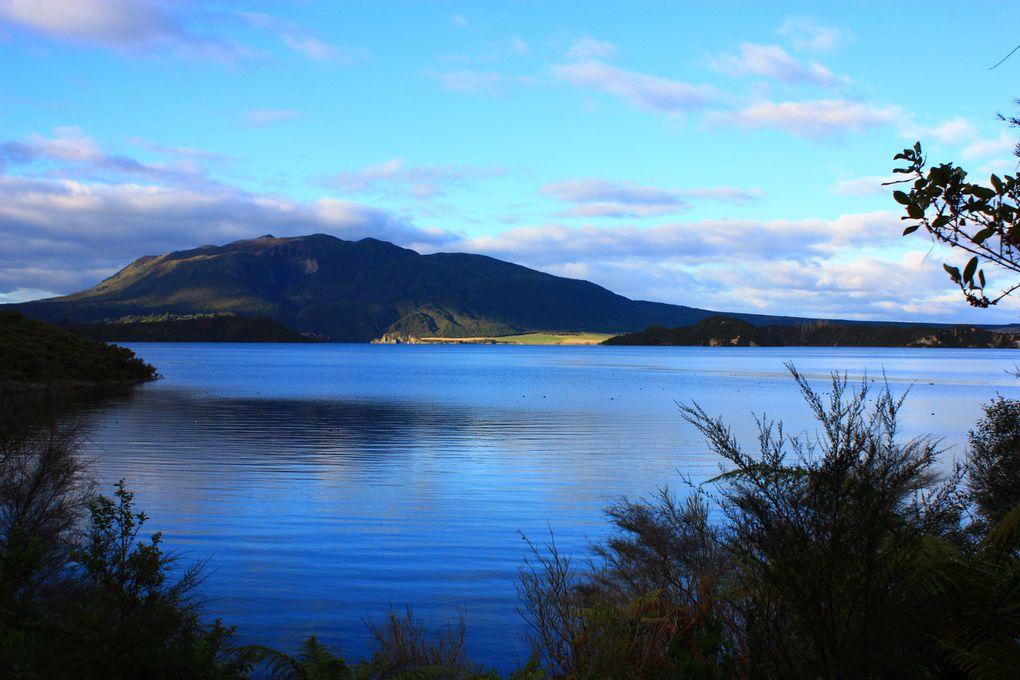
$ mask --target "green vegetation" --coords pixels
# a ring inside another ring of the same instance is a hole
[[[248,318],[228,313],[218,314],[177,316],[173,315],[159,315],[155,318],[127,319],[113,323],[73,325],[68,328],[77,334],[99,341],[156,342],[270,342],[279,343],[316,342],[314,338],[292,331],[278,321],[264,317]]]
[[[744,346],[749,347],[788,346],[913,347],[1014,348],[1020,346],[1020,334],[1013,332],[994,332],[974,326],[959,326],[945,327],[914,325],[847,323],[819,321],[798,325],[769,325],[756,327],[744,321],[724,316],[714,316],[687,327],[668,328],[653,326],[642,332],[613,337],[602,343],[608,345]]]
[[[1020,490],[1020,429],[1016,426],[1020,421],[1020,402],[1000,397],[984,407],[984,413],[975,430],[970,433],[970,459],[968,480],[969,494],[975,504],[976,524],[982,530],[1004,521],[1015,506]]]
[[[756,327],[746,322],[724,316],[714,316],[689,326],[674,328],[667,328],[657,325],[649,327],[645,331],[616,336],[603,341],[604,345],[683,345],[706,346],[724,345],[743,346],[775,346],[779,342],[772,338],[765,329]]]
[[[966,463],[940,474],[938,441],[926,436],[902,440],[896,424],[904,400],[866,380],[855,388],[837,374],[823,393],[790,367],[817,424],[817,432],[791,436],[777,422],[759,422],[758,452],[746,452],[726,424],[694,403],[681,407],[681,415],[702,433],[725,467],[721,474],[680,498],[667,488],[647,500],[620,500],[605,511],[615,531],[593,547],[593,559],[580,564],[548,544],[535,544],[519,575],[520,611],[526,620],[534,654],[511,678],[518,680],[562,679],[983,678],[1014,677],[1020,652],[1020,403],[1000,398],[987,405],[972,434]],[[473,662],[464,653],[465,622],[430,630],[409,611],[370,625],[374,642],[368,659],[353,664],[311,637],[293,654],[257,645],[237,646],[234,630],[218,622],[204,623],[196,595],[202,565],[176,570],[159,534],[144,537],[145,517],[122,481],[110,497],[97,495],[76,455],[83,426],[44,401],[26,403],[0,399],[0,672],[6,677],[61,678],[71,669],[80,678],[302,678],[494,680],[498,675]]]
[[[269,317],[296,331],[339,342],[361,342],[428,337],[496,337],[547,329],[569,332],[617,332],[622,329],[640,329],[654,323],[688,324],[714,314],[705,310],[627,299],[589,282],[558,277],[480,255],[440,253],[425,255],[371,238],[352,242],[320,234],[287,239],[269,236],[140,259],[93,288],[69,296],[20,304],[16,307],[32,318],[74,324],[94,324],[131,316],[233,313],[244,317]],[[749,322],[785,323],[787,319],[754,315],[738,315]]]
[[[0,383],[16,383],[24,385],[54,383],[97,385],[129,384],[156,379],[155,368],[136,357],[131,350],[84,338],[50,324],[29,319],[14,311],[0,311]]]

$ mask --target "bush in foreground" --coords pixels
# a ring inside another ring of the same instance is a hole
[[[987,477],[997,479],[993,469],[1020,458],[1013,436],[1020,432],[1017,405],[998,401],[973,435],[970,468],[980,472],[963,486],[964,469],[937,473],[938,444],[926,436],[900,442],[896,424],[903,400],[894,398],[887,385],[873,396],[868,382],[852,389],[844,377],[834,376],[827,396],[818,393],[790,367],[818,424],[818,433],[789,436],[778,422],[759,421],[758,451],[747,453],[724,423],[695,404],[681,407],[682,415],[705,435],[710,448],[725,461],[727,470],[681,502],[667,490],[647,501],[624,500],[607,509],[617,534],[595,548],[596,561],[589,569],[579,569],[553,545],[535,546],[521,577],[522,612],[530,625],[532,643],[554,676],[568,678],[793,678],[1010,677],[1020,657],[1020,573],[1016,553],[1020,513],[1016,487],[1011,487],[1013,508],[1003,516],[985,513],[982,489],[1000,489],[1004,507],[1011,501],[1004,488],[980,480],[983,461],[994,460]],[[973,506],[989,520],[986,531],[967,526],[968,510]],[[710,522],[710,506],[717,508],[719,522]]]

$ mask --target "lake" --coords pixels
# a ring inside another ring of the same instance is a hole
[[[624,495],[640,497],[667,483],[683,492],[679,472],[699,482],[718,473],[719,464],[694,428],[679,418],[676,403],[694,400],[731,423],[738,438],[754,447],[754,413],[784,420],[789,432],[815,428],[784,363],[790,360],[824,392],[832,370],[847,371],[852,378],[887,379],[896,393],[910,389],[902,422],[904,436],[927,433],[944,439],[946,461],[963,454],[967,433],[981,413],[981,405],[998,394],[1020,399],[1020,381],[1005,372],[1020,362],[1020,353],[1008,350],[891,349],[192,344],[129,344],[165,377],[92,409],[94,426],[86,448],[105,487],[122,477],[169,547],[187,561],[207,560],[208,613],[238,627],[243,641],[273,645],[292,652],[311,633],[355,659],[365,656],[369,637],[363,621],[409,605],[426,620],[439,624],[465,613],[472,656],[504,671],[526,656],[514,582],[527,548],[521,533],[541,543],[553,531],[561,551],[584,558],[586,544],[607,534],[601,508]]]

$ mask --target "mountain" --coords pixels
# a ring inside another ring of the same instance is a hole
[[[720,315],[704,319],[690,326],[676,328],[650,327],[644,331],[617,336],[602,342],[607,345],[741,346],[747,347],[795,346],[848,347],[940,347],[963,348],[1020,348],[1020,332],[993,332],[984,328],[963,325],[951,326],[877,324],[816,321],[793,325],[767,325],[755,326],[744,321]]]
[[[294,330],[334,341],[351,342],[431,336],[459,337],[502,335],[536,330],[620,333],[642,329],[654,324],[673,326],[688,325],[717,313],[709,310],[627,299],[593,283],[554,276],[486,256],[458,253],[423,254],[375,239],[347,241],[323,234],[278,239],[270,236],[140,258],[91,289],[61,297],[15,305],[28,317],[70,324],[107,322],[133,316],[214,314],[225,313],[273,318]],[[747,314],[731,315],[756,325],[794,323],[804,319]]]

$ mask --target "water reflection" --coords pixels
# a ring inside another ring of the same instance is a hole
[[[467,611],[471,649],[480,659],[503,660],[522,653],[513,584],[524,550],[519,531],[540,538],[552,525],[562,548],[575,552],[604,532],[600,508],[620,495],[641,495],[677,478],[677,468],[699,480],[717,473],[719,462],[706,452],[701,438],[678,417],[674,401],[696,400],[733,423],[735,436],[754,446],[754,412],[784,418],[791,432],[811,426],[809,415],[782,363],[791,357],[824,391],[830,368],[879,376],[884,368],[898,390],[916,380],[908,405],[904,434],[931,432],[962,443],[983,402],[998,392],[1017,395],[1016,381],[1000,371],[1009,356],[986,352],[790,350],[760,351],[689,348],[576,348],[137,345],[136,352],[158,366],[167,378],[91,410],[97,423],[88,446],[107,482],[125,477],[169,545],[210,561],[213,571],[206,585],[213,613],[238,626],[247,640],[292,647],[313,632],[357,657],[368,643],[361,618],[382,615],[389,606],[413,605],[423,614],[443,619]]]

